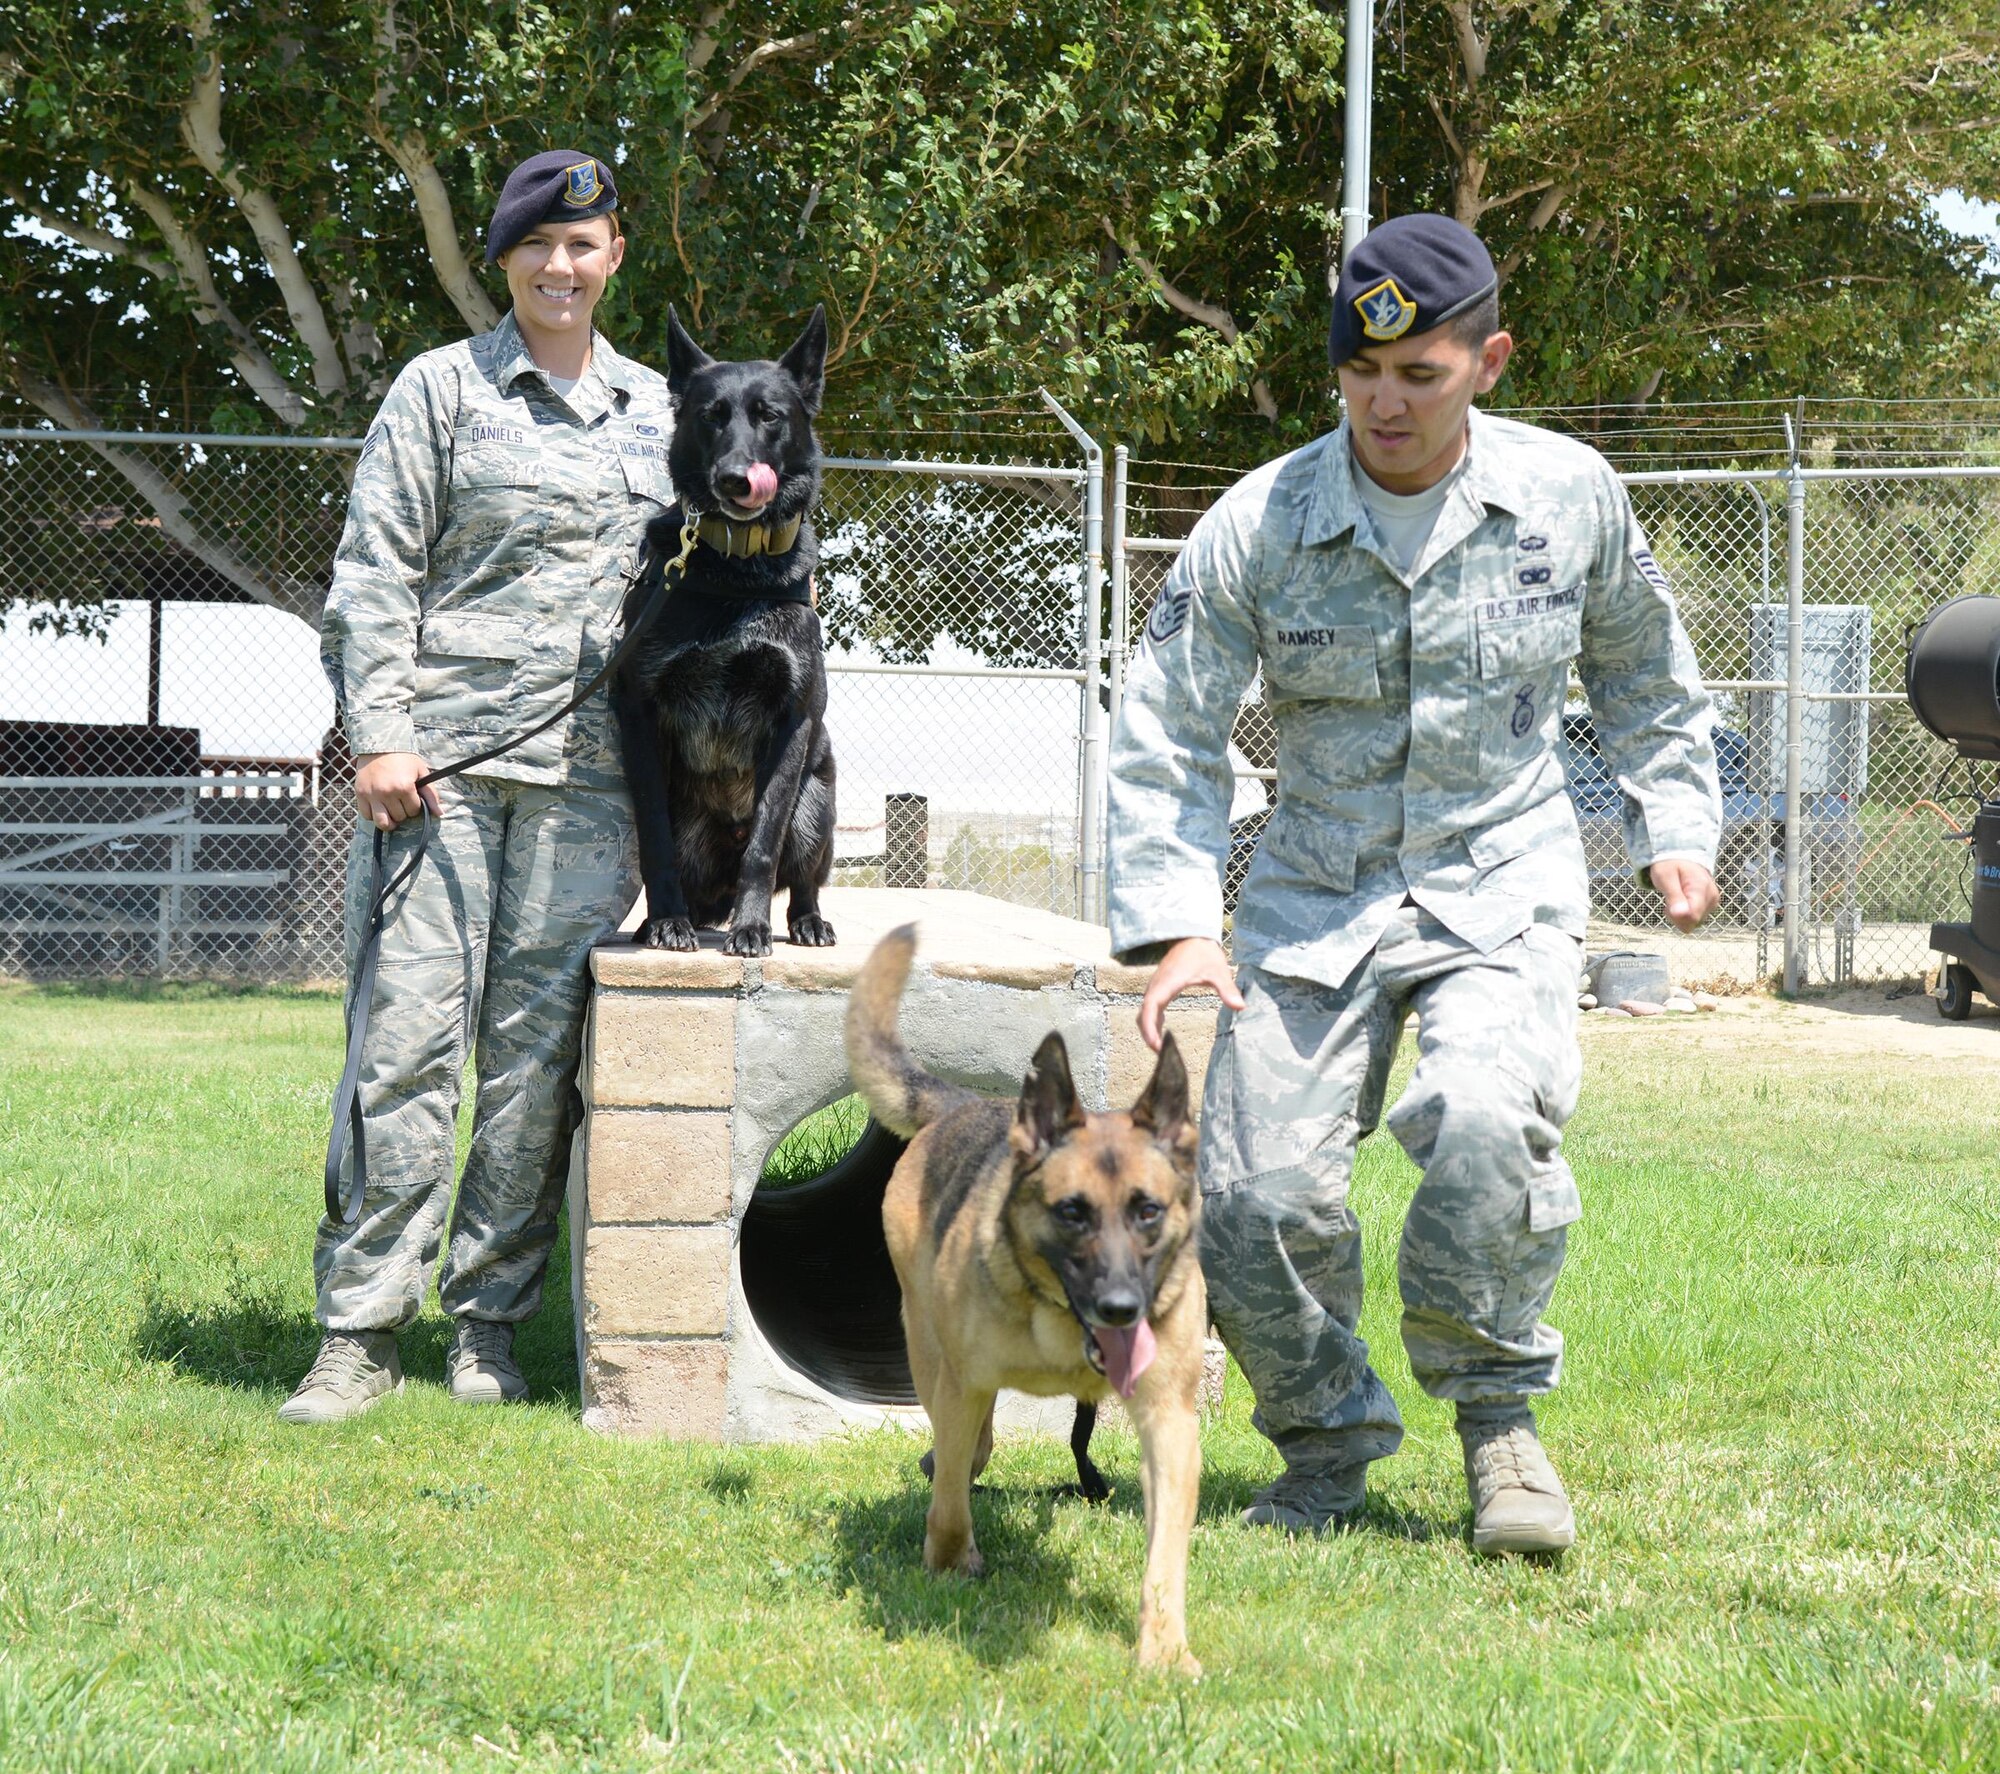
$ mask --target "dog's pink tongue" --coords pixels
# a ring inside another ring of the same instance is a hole
[[[752,462],[746,470],[750,493],[747,503],[754,506],[761,506],[775,497],[778,487],[778,477],[770,465],[760,462]]]
[[[1128,1329],[1093,1327],[1093,1335],[1104,1366],[1105,1375],[1122,1398],[1130,1399],[1142,1374],[1152,1362],[1157,1352],[1156,1336],[1149,1322],[1142,1317],[1135,1327]]]

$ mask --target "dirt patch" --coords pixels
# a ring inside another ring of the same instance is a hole
[[[1892,998],[1880,987],[1858,989],[1798,1003],[1754,995],[1723,1000],[1717,1011],[1643,1018],[1586,1015],[1580,1020],[1585,1041],[1659,1042],[1711,1052],[1740,1052],[1763,1068],[1784,1069],[1789,1060],[1802,1064],[1831,1055],[1877,1056],[1890,1063],[1947,1059],[1961,1075],[2000,1082],[2000,1012],[1978,999],[1970,1019],[1958,1024],[1941,1018],[1934,1000],[1913,990]]]

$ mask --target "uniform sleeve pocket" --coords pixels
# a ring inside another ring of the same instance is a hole
[[[1581,1215],[1580,1193],[1572,1174],[1565,1168],[1531,1178],[1528,1191],[1528,1226],[1531,1231],[1541,1233],[1553,1231],[1577,1221]]]
[[[1381,695],[1374,631],[1365,624],[1310,628],[1277,627],[1264,651],[1267,680],[1280,697],[1379,702]]]
[[[445,612],[426,617],[421,627],[420,650],[425,658],[465,658],[515,661],[525,656],[530,644],[524,619],[487,613]]]

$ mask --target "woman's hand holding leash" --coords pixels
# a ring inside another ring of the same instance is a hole
[[[1169,1002],[1191,987],[1204,985],[1213,989],[1228,1008],[1241,1011],[1246,1004],[1235,983],[1233,968],[1225,950],[1213,939],[1193,937],[1176,942],[1159,963],[1139,1009],[1138,1024],[1143,1041],[1156,1053],[1161,1049],[1164,1032],[1164,1014]]]
[[[433,816],[442,813],[435,789],[421,780],[429,773],[423,759],[408,752],[387,752],[357,756],[354,786],[357,807],[362,817],[386,833],[428,807]]]

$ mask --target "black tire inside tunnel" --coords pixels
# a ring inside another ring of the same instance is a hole
[[[762,1334],[783,1359],[836,1396],[871,1405],[912,1405],[918,1402],[910,1373],[900,1311],[900,1290],[883,1234],[881,1208],[889,1176],[907,1142],[870,1119],[857,1143],[827,1171],[806,1181],[786,1186],[759,1185],[743,1218],[738,1259],[746,1298]]]

